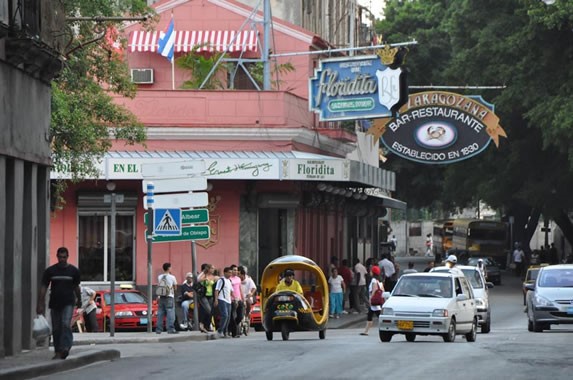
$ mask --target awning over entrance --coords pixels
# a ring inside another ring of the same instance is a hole
[[[352,160],[296,151],[280,152],[266,151],[135,151],[116,151],[107,153],[98,165],[100,173],[99,179],[112,180],[127,179],[142,180],[141,165],[145,163],[164,163],[194,160],[205,160],[206,168],[204,175],[209,179],[275,180],[316,181],[326,182],[330,181],[353,184],[358,183],[388,191],[395,191],[395,173]],[[51,179],[67,179],[71,177],[65,168],[56,168],[51,174]]]
[[[247,51],[256,52],[258,48],[258,39],[257,32],[252,30],[240,31],[216,30],[218,31],[175,31],[175,41],[174,52],[178,53],[185,52],[189,52],[193,50],[204,52],[222,52],[226,51],[233,52]],[[129,43],[130,52],[157,52],[159,38],[163,35],[163,31],[133,31],[130,36]]]

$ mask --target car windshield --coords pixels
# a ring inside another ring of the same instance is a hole
[[[147,302],[146,298],[140,293],[136,292],[116,292],[114,297],[116,305],[121,304],[142,304],[140,303],[146,304]],[[104,298],[107,305],[111,303],[111,293],[105,293]]]
[[[469,281],[474,289],[479,289],[484,287],[484,285],[481,277],[479,272],[477,270],[473,269],[462,269],[464,275]]]
[[[486,266],[495,266],[496,264],[494,261],[488,258],[482,258]],[[477,258],[473,257],[475,258],[470,258],[467,265],[473,266],[477,266],[479,258]]]
[[[552,269],[539,272],[538,285],[540,287],[573,287],[573,269]]]
[[[446,277],[426,276],[405,276],[400,278],[400,279],[392,293],[392,296],[410,296],[429,297],[452,298],[452,286],[451,279]]]
[[[527,282],[536,280],[539,272],[539,269],[529,269],[526,275],[525,281]]]

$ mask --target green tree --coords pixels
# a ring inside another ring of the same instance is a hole
[[[134,97],[136,88],[130,81],[128,69],[122,54],[115,52],[112,44],[117,36],[112,34],[107,35],[120,26],[119,22],[91,21],[67,21],[61,32],[69,41],[62,54],[65,59],[65,65],[58,78],[52,82],[51,142],[55,169],[70,171],[73,181],[80,181],[86,178],[95,177],[96,171],[94,163],[108,151],[114,139],[123,140],[126,144],[143,143],[146,138],[145,129],[127,109],[114,103],[110,93]],[[144,0],[111,1],[107,0],[63,0],[67,17],[109,17],[148,16],[152,22],[152,12]],[[56,198],[65,186],[65,182],[59,182]]]
[[[502,140],[499,149],[492,146],[481,155],[459,163],[437,168],[403,163],[401,159],[390,157],[389,163],[397,169],[399,179],[404,166],[409,169],[405,177],[408,182],[398,181],[398,194],[414,204],[429,205],[429,201],[417,184],[431,183],[432,195],[446,205],[463,206],[474,203],[479,199],[501,210],[507,216],[515,216],[515,237],[527,245],[541,215],[555,220],[564,232],[569,242],[573,242],[573,228],[567,215],[573,206],[573,199],[568,195],[573,182],[573,152],[569,143],[573,133],[573,73],[567,69],[573,61],[573,3],[559,0],[552,6],[547,6],[538,0],[457,0],[393,1],[388,2],[385,20],[378,23],[377,27],[389,41],[414,37],[420,43],[410,54],[408,63],[411,69],[411,83],[449,85],[506,85],[505,89],[498,91],[470,91],[465,94],[477,94],[494,103],[502,125],[508,134],[508,140]]]

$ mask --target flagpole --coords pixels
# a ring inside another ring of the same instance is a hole
[[[175,50],[173,47],[173,54],[171,60],[171,65],[172,83],[172,90],[175,90],[175,80],[174,67],[174,63],[175,57],[174,56]],[[173,8],[171,11],[171,22],[174,22]],[[175,27],[174,30],[175,32]]]
[[[172,90],[175,90],[175,83],[174,66],[174,57],[172,57],[171,62],[171,68],[172,86]]]

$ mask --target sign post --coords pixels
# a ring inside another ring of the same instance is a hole
[[[183,229],[183,224],[198,223],[204,220],[208,221],[208,210],[180,210],[184,208],[205,207],[209,204],[207,192],[195,193],[191,190],[206,190],[208,180],[200,175],[207,169],[204,161],[185,161],[166,164],[162,163],[153,163],[142,165],[143,187],[148,191],[143,203],[143,207],[150,211],[145,215],[147,228],[148,254],[148,292],[150,296],[148,307],[149,316],[151,316],[152,270],[152,242],[159,242],[191,240],[192,271],[196,279],[197,274],[195,246],[193,240],[209,238],[210,233],[209,226],[190,226]],[[196,306],[194,310],[194,330],[198,332],[198,297],[194,293],[194,301]],[[154,217],[163,219],[154,225]],[[151,320],[148,327],[148,332],[151,332]],[[155,215],[154,210],[159,214]],[[158,320],[158,324],[163,322]]]
[[[152,331],[152,320],[153,316],[152,311],[152,300],[153,296],[152,291],[152,250],[153,234],[153,230],[154,186],[152,182],[147,184],[147,207],[150,211],[149,212],[149,216],[147,220],[147,258],[147,263],[148,271],[147,275],[148,285],[148,305],[147,309],[148,323],[147,330],[150,334]]]

